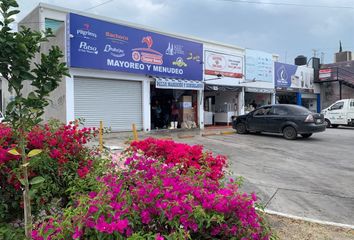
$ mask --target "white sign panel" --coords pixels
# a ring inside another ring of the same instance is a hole
[[[155,83],[156,81],[156,88],[169,89],[174,89],[193,90],[200,90],[204,88],[204,83],[200,81],[192,81],[174,80],[170,79],[156,78]]]
[[[205,74],[208,75],[217,75],[221,74],[225,77],[238,78],[242,78],[243,76],[243,57],[241,56],[232,55],[220,53],[209,51],[205,51]]]
[[[273,82],[274,73],[273,75],[273,68],[274,66],[272,54],[260,51],[246,49],[246,80],[252,80],[269,82]]]

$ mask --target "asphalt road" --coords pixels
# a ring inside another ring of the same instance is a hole
[[[235,134],[204,137],[198,136],[183,141],[192,144],[202,144],[208,149],[216,153],[227,155],[229,159],[230,168],[234,176],[244,176],[245,182],[242,189],[248,192],[256,192],[264,206],[269,210],[302,217],[350,225],[354,225],[354,128],[327,129],[324,133],[314,134],[311,138],[292,141],[284,140],[282,136],[265,134],[259,135],[252,134],[244,135]]]

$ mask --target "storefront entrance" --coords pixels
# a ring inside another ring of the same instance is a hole
[[[296,93],[294,92],[277,92],[276,97],[276,103],[281,104],[297,104],[297,100]]]
[[[227,88],[218,86],[217,90],[204,90],[204,123],[206,126],[217,125],[230,125],[232,122],[232,117],[239,115],[239,96],[240,88],[234,87],[228,87],[232,90],[225,89]],[[208,89],[213,89],[209,85]]]
[[[245,113],[248,113],[252,111],[257,108],[262,106],[271,104],[272,98],[272,94],[270,93],[261,93],[249,92],[245,92]]]
[[[164,89],[156,88],[154,84],[152,84],[150,90],[151,88],[151,129],[166,129],[189,128],[196,128],[198,120],[197,101],[197,90]]]

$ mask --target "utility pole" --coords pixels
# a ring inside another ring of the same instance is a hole
[[[321,64],[325,63],[324,62],[325,53],[323,52],[321,52]]]
[[[312,49],[313,53],[313,57],[317,57],[317,55],[318,49]]]

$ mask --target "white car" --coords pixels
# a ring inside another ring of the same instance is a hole
[[[4,119],[4,117],[1,111],[0,112],[0,124]]]
[[[338,127],[339,125],[350,126],[354,126],[354,99],[343,99],[336,102],[329,107],[325,109],[324,109],[320,112],[324,115],[327,126],[328,127]]]

